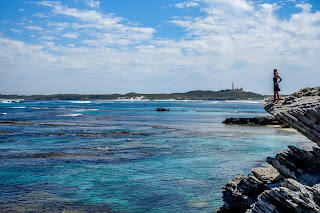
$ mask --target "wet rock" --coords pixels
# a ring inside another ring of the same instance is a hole
[[[226,183],[222,189],[224,189],[223,194],[224,205],[218,210],[219,213],[244,212],[249,209],[252,204],[256,202],[258,197],[263,191],[267,189],[267,185],[262,182],[263,181],[258,180],[255,176],[251,175],[246,176],[242,174],[239,174],[231,180]]]
[[[245,118],[227,118],[221,123],[230,124],[234,124],[251,125],[283,125],[284,123],[276,119],[272,116],[261,116],[263,117]]]
[[[159,107],[158,106],[157,111],[170,111],[170,110],[165,108]]]

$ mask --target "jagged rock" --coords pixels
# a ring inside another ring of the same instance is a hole
[[[224,188],[223,197],[225,203],[219,212],[274,213],[292,212],[303,213],[320,212],[320,149],[315,147],[310,151],[303,150],[293,146],[289,146],[289,150],[278,154],[273,158],[267,158],[267,162],[280,172],[280,176],[272,169],[261,168],[251,169],[254,176],[250,175],[246,176],[242,175],[237,176],[226,184]],[[314,88],[307,88],[293,94],[276,104],[267,103],[264,108],[277,119],[296,129],[311,140],[320,145],[320,87]],[[258,197],[259,192],[261,193]]]
[[[292,178],[306,185],[311,186],[320,182],[320,149],[313,147],[313,151],[309,151],[303,150],[293,146],[289,146],[289,150],[282,153],[277,154],[274,158],[268,157],[267,162],[277,169],[282,175],[288,178]]]
[[[288,97],[279,103],[274,104],[271,102],[265,104],[265,110],[271,114],[277,119],[289,124],[291,126],[298,130],[299,132],[318,144],[320,146],[320,87],[313,88],[307,88],[293,94]]]
[[[223,194],[224,205],[217,211],[220,213],[243,212],[248,209],[249,209],[251,205],[257,201],[258,195],[262,193],[263,191],[267,189],[267,185],[262,182],[263,181],[258,180],[255,176],[251,175],[246,176],[242,174],[239,174],[231,180],[226,183],[222,189],[224,189]]]
[[[253,125],[283,125],[284,123],[276,119],[272,116],[260,116],[262,117],[246,118],[227,118],[221,123],[230,124],[236,124]]]
[[[283,178],[282,174],[281,176],[278,170],[271,166],[268,167],[264,168],[254,168],[251,170],[253,175],[258,179],[264,183],[268,184],[278,182],[278,180],[284,179]]]
[[[285,179],[281,186],[282,187],[276,187],[270,190],[266,190],[259,196],[258,201],[254,204],[252,209],[246,212],[258,213],[265,212],[281,213],[285,212],[296,213],[311,213],[320,212],[320,184],[316,185],[312,187],[306,186],[292,179]]]

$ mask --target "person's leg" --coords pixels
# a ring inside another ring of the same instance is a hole
[[[274,98],[273,102],[275,103],[276,99],[276,91],[274,91]]]
[[[277,90],[277,97],[278,103],[280,98],[279,96],[279,92]]]

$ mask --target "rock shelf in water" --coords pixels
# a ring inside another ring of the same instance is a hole
[[[289,146],[289,150],[282,153],[277,154],[274,158],[268,157],[267,162],[272,166],[268,168],[256,168],[252,169],[252,174],[246,175],[239,174],[224,186],[223,196],[224,204],[217,212],[246,212],[263,213],[274,212],[278,213],[287,212],[309,213],[314,212],[320,212],[320,148],[314,147],[312,151],[303,150],[293,146]],[[314,142],[320,145],[320,87],[314,88],[307,88],[295,93],[275,104],[271,102],[265,104],[266,111],[273,115],[276,119],[289,125],[294,128]]]
[[[284,125],[284,123],[276,119],[272,116],[260,116],[262,117],[246,118],[227,118],[221,123],[230,124],[247,125]]]

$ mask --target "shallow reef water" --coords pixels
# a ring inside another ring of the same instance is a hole
[[[231,178],[239,173],[249,173],[253,167],[266,165],[265,158],[285,149],[290,145],[303,146],[311,142],[307,139],[293,131],[271,127],[226,125],[221,123],[226,117],[251,117],[268,115],[263,108],[263,102],[187,101],[22,101],[0,104],[0,211],[34,211],[43,212],[47,211],[108,212],[213,212],[222,205],[222,186]],[[171,111],[157,112],[157,107],[164,107]]]

